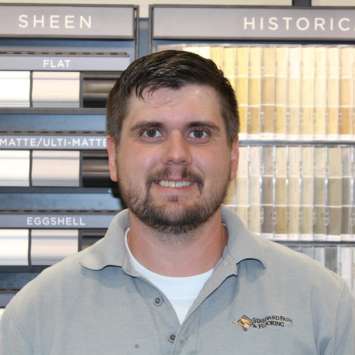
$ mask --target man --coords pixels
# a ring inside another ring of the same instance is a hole
[[[243,354],[355,354],[355,304],[346,283],[339,277],[308,257],[249,233],[240,220],[230,209],[221,206],[229,181],[235,179],[238,162],[238,115],[234,93],[228,81],[212,62],[191,53],[175,51],[166,51],[140,58],[130,65],[110,93],[107,113],[108,147],[111,178],[118,181],[123,199],[129,208],[115,217],[104,239],[93,246],[44,271],[11,301],[2,318],[0,330],[0,354],[61,354],[125,354],[200,354],[204,355]]]

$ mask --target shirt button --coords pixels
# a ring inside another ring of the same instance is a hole
[[[162,304],[162,298],[158,297],[156,297],[154,301],[155,305],[159,306],[160,305]]]
[[[174,342],[176,338],[177,337],[173,334],[171,334],[168,339],[171,343],[175,343]]]

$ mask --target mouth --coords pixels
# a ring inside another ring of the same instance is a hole
[[[194,184],[196,182],[192,181],[178,181],[160,180],[155,180],[154,182],[159,185],[164,187],[175,188],[182,188],[190,186]]]

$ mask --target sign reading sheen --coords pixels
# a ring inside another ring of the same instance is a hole
[[[57,5],[49,6],[32,6],[0,5],[0,37],[14,37],[18,36],[25,37],[81,38],[86,37],[94,38],[96,37],[103,38],[134,39],[134,29],[135,7],[131,6],[61,6]]]
[[[92,26],[92,16],[90,15],[86,17],[82,16],[67,15],[63,16],[57,15],[50,15],[46,17],[43,15],[38,16],[34,14],[32,18],[27,15],[19,15],[19,27],[24,28],[35,28],[39,27],[44,28],[56,28],[77,29],[81,29],[85,26],[90,29]]]

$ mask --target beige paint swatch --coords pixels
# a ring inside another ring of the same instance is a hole
[[[249,47],[238,47],[236,50],[236,61],[237,65],[236,82],[236,94],[238,102],[238,107],[240,119],[240,134],[247,134],[248,109],[248,96],[249,90],[248,86],[249,76]]]
[[[315,106],[314,129],[315,139],[326,139],[326,127],[327,87],[327,47],[316,47],[315,52],[315,93],[314,102]]]
[[[223,68],[223,47],[219,46],[212,46],[210,50],[211,58],[217,66],[218,68],[222,70]]]
[[[300,121],[301,93],[301,47],[299,46],[289,48],[289,68],[288,91],[289,119],[288,125],[287,129],[288,137],[292,139],[297,139],[299,134],[300,128]]]
[[[288,47],[277,47],[276,50],[276,114],[275,133],[277,138],[284,138],[286,131],[286,116],[287,94],[287,73],[288,51]]]
[[[328,83],[327,87],[328,107],[328,128],[327,132],[330,139],[336,139],[338,135],[339,131],[339,117],[340,95],[340,51],[338,47],[329,47],[327,59],[328,59]]]
[[[80,72],[33,72],[32,95],[32,102],[34,107],[79,107],[80,97]]]
[[[304,139],[312,139],[314,132],[314,105],[315,65],[315,47],[310,46],[302,47],[302,55],[301,59],[302,67],[302,90],[301,99],[302,111],[301,134]]]
[[[276,75],[276,51],[275,47],[263,47],[262,62],[264,70],[264,74],[262,80],[262,94],[263,116],[262,130],[263,136],[268,138],[273,138],[274,130],[275,109],[275,105]]]

